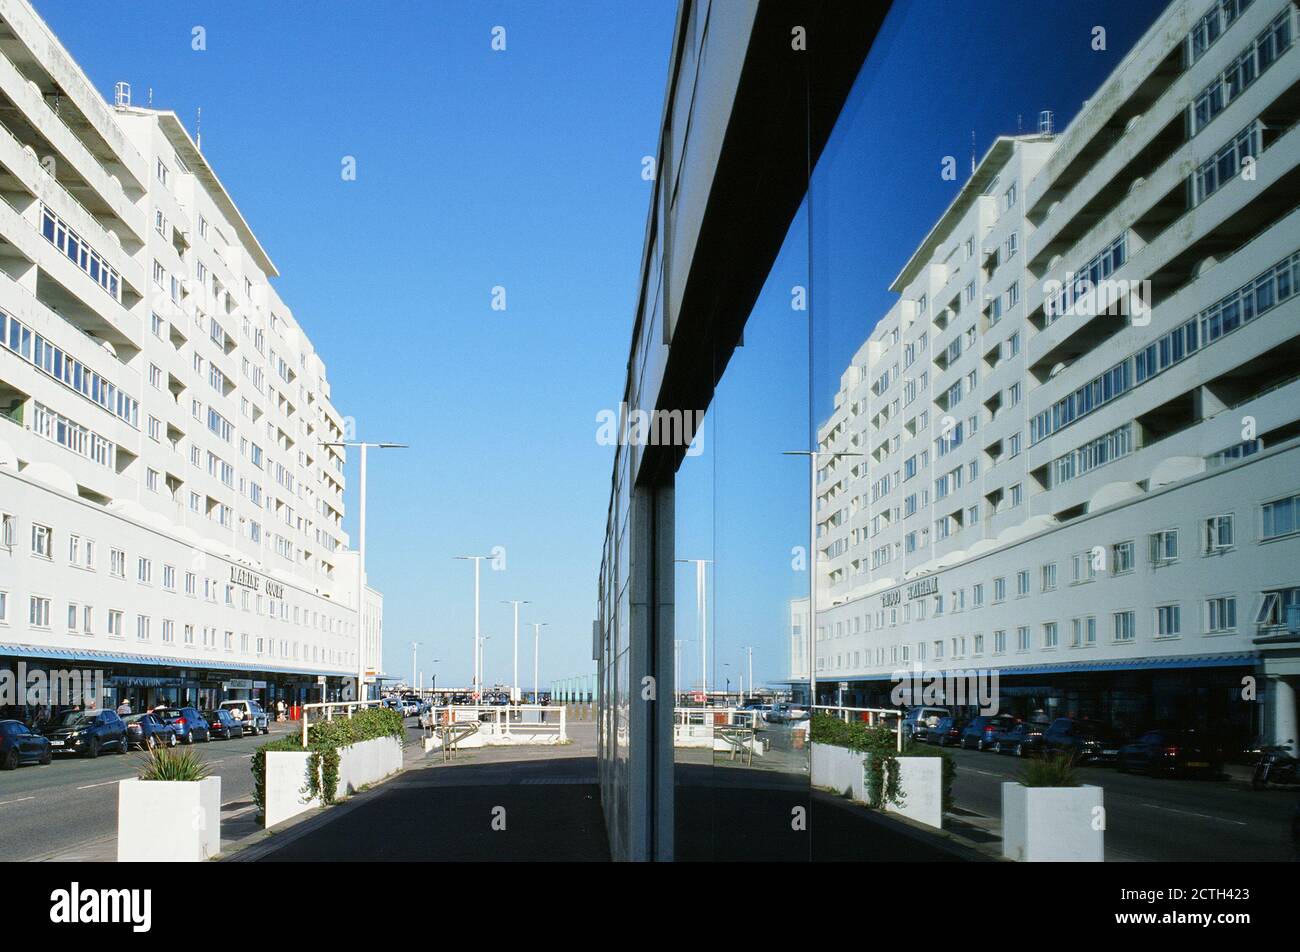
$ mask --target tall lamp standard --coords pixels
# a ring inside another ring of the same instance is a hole
[[[810,450],[812,451],[785,451],[783,455],[808,456],[810,467],[810,534],[809,571],[810,585],[809,616],[809,640],[808,657],[810,690],[809,694],[810,716],[815,715],[817,699],[816,690],[816,607],[817,585],[816,567],[817,559],[817,477],[819,462],[822,458],[835,459],[846,457],[861,457],[861,453]]]
[[[435,694],[435,702],[436,700],[436,684],[437,672],[435,667],[432,671],[431,693]],[[431,665],[435,665],[441,663],[441,659],[435,659],[437,658],[431,660]]]
[[[418,690],[416,682],[417,676],[417,656],[418,648],[422,643],[411,641],[410,645],[412,652],[412,674],[411,687],[413,691]]]
[[[529,600],[502,600],[502,603],[513,605],[514,609],[513,661],[513,676],[511,694],[511,701],[516,703],[520,700],[518,668],[519,607],[522,604],[531,604]]]
[[[534,640],[534,704],[539,704],[540,700],[538,676],[539,641],[540,627],[548,627],[548,623],[537,623],[533,623],[535,639]]]
[[[360,449],[359,490],[360,497],[357,552],[357,600],[358,676],[356,700],[362,702],[365,691],[365,637],[364,610],[366,503],[367,449],[372,447],[382,449],[395,449],[408,448],[407,444],[388,442],[371,443],[359,441],[321,441],[319,445],[337,448],[355,447]]]
[[[704,704],[708,704],[707,649],[707,573],[705,566],[713,560],[697,559],[674,559],[675,562],[692,564],[696,566],[697,626],[700,634],[701,648],[701,688],[704,698]]]
[[[455,556],[455,560],[474,561],[474,666],[472,692],[475,703],[481,700],[482,691],[480,666],[481,662],[480,613],[480,565],[483,560],[492,558],[492,556]]]
[[[747,656],[748,668],[749,697],[753,697],[755,693],[753,678],[753,673],[752,658],[753,646],[743,646]]]

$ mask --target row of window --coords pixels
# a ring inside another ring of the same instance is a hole
[[[88,429],[34,401],[32,405],[33,409],[32,430],[36,434],[59,444],[82,456],[110,469],[115,469],[117,445],[112,441]]]
[[[1189,112],[1189,135],[1196,135],[1233,101],[1279,58],[1291,45],[1291,12],[1289,6],[1237,57],[1194,100]]]
[[[89,243],[80,237],[47,206],[42,204],[42,234],[49,241],[80,269],[88,275],[117,301],[121,301],[121,281],[119,273],[105,262]]]

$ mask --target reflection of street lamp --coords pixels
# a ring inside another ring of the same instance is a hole
[[[511,702],[519,702],[518,651],[519,619],[519,605],[524,604],[529,604],[529,600],[502,600],[506,604],[512,604],[514,608],[513,664],[513,675],[510,698]]]
[[[432,677],[431,692],[436,694],[436,683],[437,673],[435,668],[432,673]],[[441,662],[441,659],[434,658],[431,663],[435,665]]]
[[[706,565],[710,564],[713,560],[697,559],[674,559],[678,563],[687,563],[694,564],[696,568],[696,574],[697,628],[700,634],[701,648],[701,688],[707,704],[708,689],[707,666],[707,582]]]
[[[810,716],[815,713],[817,701],[816,690],[816,612],[817,578],[816,574],[817,548],[817,476],[819,461],[823,456],[834,460],[843,457],[861,457],[862,453],[813,451],[786,451],[782,455],[801,456],[808,456],[810,464],[810,549],[808,562],[810,583],[809,596],[809,640],[808,659]]]
[[[475,694],[474,701],[480,700],[482,691],[480,666],[481,660],[480,630],[480,564],[483,560],[492,558],[492,556],[455,556],[456,560],[474,561],[474,666],[472,690]]]
[[[534,695],[533,704],[539,704],[540,700],[538,679],[539,637],[541,627],[547,627],[549,623],[538,623],[534,622],[533,625],[535,634],[534,651]]]
[[[389,442],[373,443],[354,441],[321,441],[319,445],[336,448],[355,447],[360,448],[359,493],[360,498],[357,553],[357,583],[358,649],[358,679],[356,699],[359,703],[363,699],[365,678],[365,632],[363,608],[364,599],[365,559],[367,448],[374,447],[382,449],[399,448],[408,448],[406,444]]]

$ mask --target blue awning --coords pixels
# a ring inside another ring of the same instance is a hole
[[[0,643],[0,657],[13,656],[20,659],[69,661],[81,664],[101,664],[138,665],[292,675],[313,677],[324,675],[343,677],[348,676],[334,671],[272,666],[235,662],[122,653],[90,649],[79,649]]]
[[[1086,673],[1119,670],[1142,670],[1222,667],[1243,667],[1255,665],[1259,658],[1258,652],[1244,652],[1210,655],[1151,657],[1124,659],[1106,659],[1094,661],[1075,661],[1052,664],[1009,666],[995,668],[1001,676]],[[980,668],[977,663],[970,667]]]

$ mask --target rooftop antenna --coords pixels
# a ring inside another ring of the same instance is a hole
[[[114,97],[114,106],[119,109],[130,107],[131,103],[131,91],[130,84],[124,81],[120,81],[115,84]]]
[[[971,129],[971,175],[974,176],[976,169],[976,135],[975,130]]]
[[[147,98],[147,104],[149,108],[152,108],[152,87],[148,87]]]
[[[1039,133],[1043,135],[1053,135],[1054,113],[1050,110],[1041,110],[1039,116]]]
[[[196,139],[195,141],[196,149],[201,152],[201,107],[197,107],[196,116]]]
[[[1017,135],[1020,135],[1022,132],[1023,118],[1023,114],[1017,114]]]

